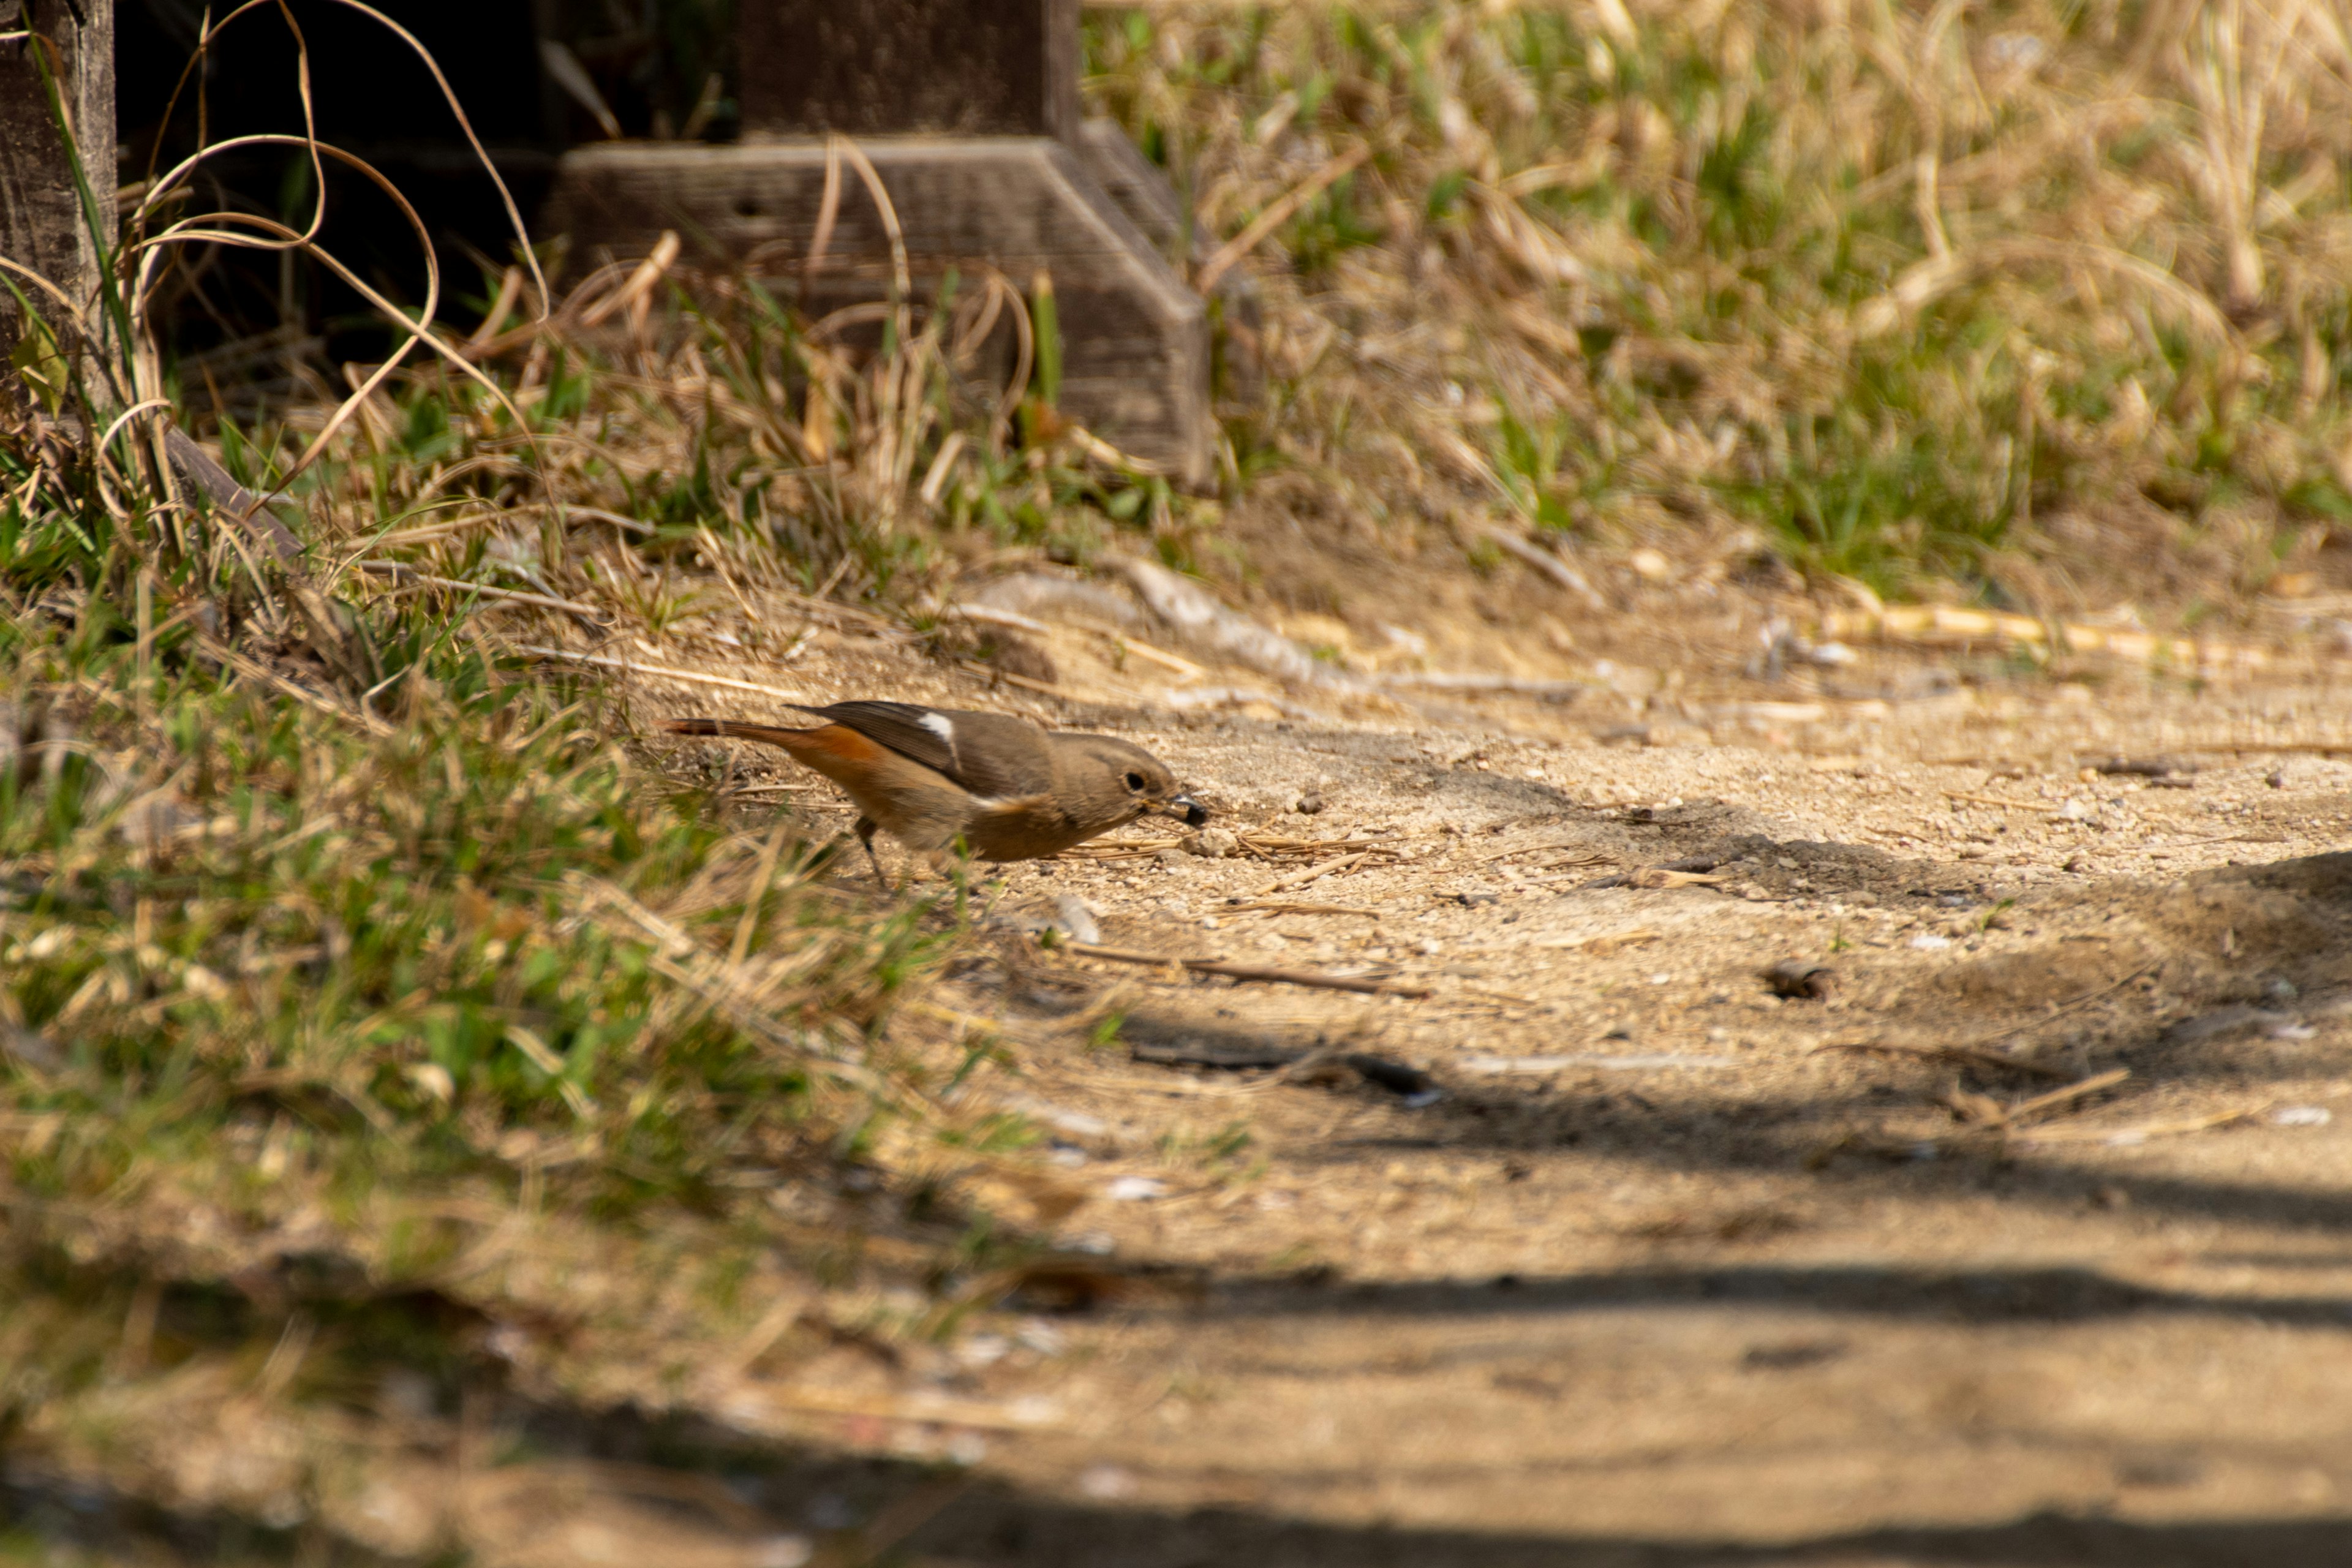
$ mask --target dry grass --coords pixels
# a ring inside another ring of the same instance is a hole
[[[1480,526],[1496,520],[1603,553],[1649,543],[1699,560],[1761,544],[1812,574],[1853,574],[1887,592],[1976,594],[2040,610],[2112,606],[2119,596],[2221,603],[2317,555],[2352,515],[2352,433],[2340,394],[2352,367],[2352,16],[2338,3],[1874,7],[1737,1],[1700,7],[1601,1],[1589,6],[1164,6],[1090,13],[1091,91],[1179,174],[1213,236],[1232,232],[1360,147],[1371,157],[1277,227],[1266,258],[1265,399],[1233,423],[1229,469],[1251,513],[1300,515],[1335,542],[1368,523],[1391,540],[1449,536],[1489,565]]]

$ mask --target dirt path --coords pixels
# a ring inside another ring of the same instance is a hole
[[[2315,749],[2352,735],[2352,703],[2316,679],[2201,689],[2130,672],[2104,688],[2001,679],[1901,701],[1736,691],[1636,711],[1500,700],[1425,721],[1044,707],[1153,744],[1240,830],[1333,843],[1279,860],[1159,853],[1012,869],[995,909],[1007,923],[1072,893],[1096,910],[1108,946],[1391,979],[1424,999],[1250,984],[1042,951],[1014,932],[948,1000],[1003,1025],[1022,1071],[975,1089],[1053,1133],[1066,1251],[931,1376],[940,1394],[1023,1415],[953,1449],[950,1429],[862,1427],[853,1441],[977,1463],[911,1542],[929,1560],[974,1563],[2292,1564],[2352,1562],[2352,859],[2334,855],[2352,815],[2352,766]],[[1135,1057],[1326,1047],[1422,1069],[1438,1094],[1398,1094],[1346,1069],[1180,1069]],[[819,1524],[883,1517],[919,1468],[846,1464],[818,1476]],[[1790,957],[1831,970],[1826,998],[1776,997],[1759,971]],[[2196,767],[2168,777],[2084,771],[2114,756]],[[1670,864],[1715,879],[1658,889],[1622,876]],[[811,1381],[870,1377],[850,1352]],[[1310,885],[1270,885],[1333,861]]]

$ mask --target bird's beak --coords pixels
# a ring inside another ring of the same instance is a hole
[[[1190,796],[1181,795],[1160,803],[1156,803],[1152,808],[1155,813],[1173,817],[1192,827],[1199,827],[1206,824],[1211,816],[1208,809]]]

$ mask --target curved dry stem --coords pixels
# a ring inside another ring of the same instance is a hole
[[[829,138],[828,184],[830,184],[831,151],[835,145],[858,174],[878,212],[891,251],[894,304],[903,311],[911,294],[910,268],[900,224],[889,195],[872,163],[853,140],[836,133]],[[907,330],[902,320],[900,333],[902,340]]]
[[[828,139],[826,150],[825,175],[817,219],[810,247],[802,268],[804,297],[809,282],[823,264],[827,253],[837,219],[841,185],[841,150],[837,140]]]
[[[433,53],[406,27],[362,0],[331,0],[370,17],[405,42],[431,75],[469,148],[495,187],[537,289],[539,320],[545,321],[552,311],[552,296],[517,204]],[[218,23],[206,28],[166,108],[166,125],[188,78],[215,37],[230,23],[263,5],[277,4],[295,33],[307,141],[315,141],[315,125],[312,119],[307,47],[283,0],[247,0]],[[201,147],[161,182],[152,181],[133,219],[141,221],[163,195],[196,164],[246,138]],[[314,148],[314,177],[320,177],[319,208],[308,237],[314,237],[324,213],[323,167],[318,164]]]
[[[340,404],[317,437],[281,479],[274,497],[321,456],[329,442],[365,400],[394,371],[426,332],[309,237],[275,220],[253,215],[212,215],[172,226],[154,237],[139,275],[142,298],[163,246],[199,240],[247,248],[301,250],[321,260],[411,334],[351,395]],[[362,158],[309,137],[257,136],[236,140],[257,144],[301,144],[359,170],[394,201],[417,237],[426,263],[427,287],[420,320],[429,323],[437,309],[440,277],[436,255],[423,220],[395,184]],[[264,232],[257,235],[194,226],[225,217]],[[279,237],[267,237],[274,229]]]
[[[437,300],[438,268],[422,220],[392,182],[362,159],[329,144],[319,143],[321,152],[359,170],[391,196],[419,237],[428,259],[428,289],[425,307],[414,320],[324,247],[306,243],[299,247],[320,262],[409,336],[338,408],[316,438],[268,493],[257,500],[257,506],[283,494],[287,487],[322,455],[329,441],[420,342],[486,389],[507,413],[538,456],[540,452],[537,434],[503,388],[472,363],[461,347],[445,340],[429,326]],[[176,225],[157,238],[184,243],[199,239],[232,246],[254,247],[257,237],[234,232],[187,229]],[[290,238],[295,232],[288,226],[254,215],[232,215],[258,229],[276,230],[280,239]]]
[[[991,420],[990,437],[992,455],[1001,455],[1013,415],[1026,392],[1034,363],[1034,329],[1026,300],[1002,274],[992,268],[987,275],[991,289],[1009,303],[1011,319],[1015,330],[1016,350],[1015,365]]]
[[[125,411],[110,424],[97,444],[99,450],[103,451],[132,419],[143,414],[167,409],[171,406],[169,398],[155,397],[140,402]]]

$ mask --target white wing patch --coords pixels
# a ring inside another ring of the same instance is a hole
[[[953,750],[955,743],[955,730],[952,721],[944,714],[937,711],[925,711],[919,721],[921,725],[937,735]]]

